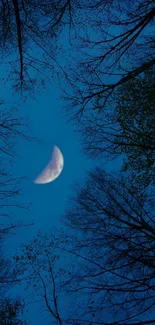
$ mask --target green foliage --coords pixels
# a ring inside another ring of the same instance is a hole
[[[120,128],[118,141],[116,140],[121,149],[121,152],[125,155],[124,164],[122,170],[123,171],[131,170],[133,174],[133,177],[137,179],[138,183],[146,187],[151,182],[155,183],[154,174],[155,152],[155,109],[154,111],[155,103],[155,79],[154,68],[147,71],[138,77],[129,82],[124,86],[119,89],[116,101],[117,106],[115,112],[115,119],[119,124]]]
[[[20,319],[23,312],[24,305],[22,301],[19,298],[15,300],[8,298],[3,299],[5,300],[0,301],[0,324],[3,325],[26,325],[29,324],[25,321]]]

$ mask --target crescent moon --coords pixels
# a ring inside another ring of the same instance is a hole
[[[63,156],[61,152],[58,147],[54,146],[54,147],[51,159],[43,171],[37,177],[34,181],[34,183],[39,184],[44,184],[49,183],[53,181],[59,176],[62,171],[64,165],[64,161]]]

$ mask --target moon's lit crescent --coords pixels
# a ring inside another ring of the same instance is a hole
[[[64,165],[64,161],[63,156],[61,152],[58,147],[54,146],[54,147],[51,159],[43,171],[37,177],[34,181],[34,183],[39,184],[45,184],[55,180],[60,174],[62,171]]]

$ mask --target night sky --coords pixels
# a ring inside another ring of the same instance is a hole
[[[20,198],[21,202],[27,203],[31,202],[30,210],[17,210],[14,220],[18,222],[19,219],[25,225],[30,224],[30,226],[22,227],[15,232],[17,233],[6,242],[10,244],[9,254],[13,256],[16,252],[20,252],[18,247],[22,243],[28,243],[36,235],[38,231],[42,231],[49,232],[64,227],[64,225],[61,218],[68,207],[70,202],[68,196],[72,194],[72,186],[78,183],[80,187],[84,182],[88,171],[92,170],[97,164],[104,166],[105,170],[110,171],[116,171],[120,166],[120,158],[116,161],[112,161],[106,164],[98,160],[88,159],[82,152],[82,146],[78,134],[74,131],[71,123],[67,122],[67,118],[62,114],[61,110],[63,103],[57,97],[59,89],[53,87],[49,87],[48,94],[40,96],[35,100],[29,100],[20,107],[20,113],[23,109],[23,116],[29,116],[29,124],[32,134],[38,141],[35,140],[27,141],[20,138],[16,146],[17,154],[13,168],[15,177],[26,177],[21,182],[21,187],[24,195]],[[64,157],[64,167],[62,172],[58,178],[51,183],[40,185],[32,183],[33,181],[46,165],[51,157],[54,144],[59,147]],[[36,325],[36,321],[38,317],[35,305],[28,305],[28,313],[24,313],[24,319],[31,321],[31,325]],[[29,298],[29,290],[24,291],[24,283],[23,286],[17,286],[11,289],[10,293],[14,296],[20,294],[27,302]],[[50,324],[51,316],[43,312],[39,315],[40,325],[44,323]],[[66,297],[62,301],[64,313],[64,308],[66,301]]]
[[[16,149],[17,155],[14,162],[13,171],[15,177],[25,177],[21,182],[21,186],[23,194],[18,202],[25,203],[31,202],[31,206],[29,210],[17,210],[15,213],[14,221],[22,221],[23,224],[28,225],[17,230],[15,235],[7,240],[7,246],[11,246],[8,250],[9,254],[13,256],[17,252],[19,252],[19,245],[22,243],[28,243],[36,235],[38,231],[43,231],[47,232],[51,230],[60,228],[64,226],[60,217],[64,214],[69,205],[69,201],[68,197],[72,192],[72,186],[76,183],[82,185],[86,177],[88,171],[92,170],[94,166],[102,164],[107,171],[116,170],[120,165],[120,159],[116,162],[111,162],[104,164],[97,160],[89,159],[82,153],[82,146],[80,137],[73,129],[72,123],[68,121],[68,117],[65,116],[62,111],[63,102],[58,97],[59,93],[59,89],[53,84],[46,90],[46,94],[38,95],[36,99],[29,99],[23,104],[18,106],[20,116],[29,117],[28,125],[30,126],[31,134],[37,139],[28,141],[23,139],[19,139],[16,145]],[[51,157],[54,145],[59,146],[64,158],[64,167],[62,172],[58,178],[51,183],[40,185],[33,183],[34,179],[44,168]],[[17,286],[9,291],[13,296],[20,293],[27,303],[29,295],[28,291],[24,291],[23,286]],[[30,304],[29,312],[24,315],[24,319],[31,320],[31,325],[35,325],[37,317],[36,310]],[[50,323],[50,317],[43,313],[39,316],[42,320],[39,324],[47,318]],[[11,96],[9,102],[11,106]],[[67,299],[65,298],[63,305]]]
[[[24,221],[34,221],[35,224],[31,233],[35,234],[39,229],[43,230],[47,230],[54,225],[57,226],[59,222],[59,215],[64,212],[67,202],[68,195],[71,193],[71,188],[74,182],[82,182],[86,173],[93,165],[93,161],[87,159],[81,151],[81,145],[77,135],[73,130],[71,124],[67,122],[67,119],[60,113],[62,102],[57,99],[58,90],[52,86],[48,95],[38,96],[37,100],[28,100],[25,104],[21,106],[21,110],[23,110],[25,115],[29,116],[29,124],[31,128],[33,136],[39,140],[32,140],[28,142],[21,139],[18,143],[16,148],[18,155],[15,161],[14,171],[14,175],[27,177],[22,182],[23,197],[20,199],[26,202],[31,202],[32,204],[30,212],[24,211],[25,216]],[[60,176],[51,183],[42,185],[34,184],[33,181],[36,177],[45,167],[51,157],[54,145],[59,147],[64,157],[64,167]],[[28,241],[31,231],[25,228],[24,232]]]
[[[59,89],[53,84],[46,90],[46,94],[37,96],[37,99],[28,99],[25,103],[18,106],[20,116],[29,117],[28,124],[31,130],[29,133],[37,139],[28,141],[19,137],[16,147],[17,156],[15,158],[13,168],[13,173],[14,177],[25,177],[20,183],[23,195],[18,199],[18,203],[27,203],[31,202],[31,206],[29,210],[14,210],[13,222],[19,221],[28,226],[17,229],[16,234],[7,240],[7,245],[8,253],[13,256],[19,249],[20,243],[28,243],[36,235],[38,231],[49,231],[63,226],[60,217],[68,206],[69,201],[68,198],[72,191],[72,184],[76,183],[82,184],[86,175],[87,171],[91,169],[94,165],[94,161],[86,158],[82,152],[81,144],[77,134],[73,130],[72,124],[66,121],[69,119],[62,114],[62,102],[58,99]],[[51,183],[40,185],[33,183],[34,179],[44,168],[51,157],[54,145],[60,148],[64,158],[64,167],[62,172],[58,178]],[[28,293],[23,290],[23,287],[16,286],[12,288],[10,292],[12,296],[20,294],[27,302],[27,297]],[[32,325],[36,324],[37,314],[30,305],[29,313],[24,315],[24,319],[31,320]],[[6,101],[11,105],[12,101],[19,97],[11,99],[11,97]],[[41,316],[44,320],[45,314]]]
[[[26,177],[21,183],[23,194],[20,201],[31,202],[31,206],[30,211],[22,211],[22,218],[23,222],[28,223],[35,222],[33,227],[21,229],[16,239],[17,243],[24,234],[26,242],[39,230],[43,230],[47,231],[51,227],[61,225],[59,222],[59,216],[63,214],[69,203],[68,197],[72,191],[72,185],[76,183],[81,184],[83,183],[88,171],[92,169],[96,164],[100,165],[100,161],[87,158],[82,151],[82,145],[79,135],[73,129],[72,123],[68,121],[68,119],[62,112],[63,101],[58,99],[59,89],[55,87],[53,82],[48,91],[46,88],[47,94],[38,96],[36,100],[30,99],[20,107],[20,112],[24,116],[29,118],[29,125],[31,129],[31,133],[36,139],[30,141],[19,139],[16,146],[17,156],[13,167],[15,176],[20,177]],[[44,169],[51,157],[54,144],[60,149],[64,158],[64,167],[62,172],[57,179],[50,183],[41,185],[33,183],[37,175]],[[120,165],[120,158],[116,161],[102,164],[107,171],[116,170]]]
[[[22,190],[22,195],[18,200],[18,204],[30,204],[29,209],[14,209],[13,222],[21,221],[24,226],[16,230],[13,237],[8,238],[6,242],[7,252],[10,257],[16,253],[20,253],[20,244],[27,244],[36,236],[39,231],[45,232],[56,231],[61,228],[66,227],[63,223],[63,216],[69,207],[70,203],[69,196],[71,196],[74,184],[79,184],[79,189],[85,182],[88,172],[98,166],[111,173],[116,173],[121,170],[122,162],[122,156],[110,161],[105,162],[98,158],[97,159],[89,158],[83,152],[81,135],[75,131],[76,127],[69,119],[64,108],[66,102],[61,99],[61,90],[57,81],[53,79],[50,83],[45,85],[45,89],[39,89],[34,98],[28,95],[25,102],[20,99],[20,95],[11,90],[11,81],[2,91],[2,96],[8,107],[16,106],[18,109],[17,115],[24,117],[25,121],[28,117],[28,131],[25,125],[24,130],[33,138],[28,141],[19,136],[15,147],[16,153],[14,163],[11,167],[13,176],[19,178],[21,177],[20,186]],[[64,160],[64,167],[59,177],[51,183],[45,184],[35,184],[34,180],[47,165],[51,157],[54,145],[58,147],[62,153]],[[28,307],[28,313],[25,313],[23,319],[30,321],[30,325],[50,325],[56,323],[52,316],[47,313],[45,306],[45,312],[40,312],[38,317],[36,303],[35,308],[31,304]],[[10,296],[20,295],[25,300],[25,304],[29,300],[29,296],[32,290],[25,290],[24,285],[12,287],[9,292]],[[63,45],[66,52],[69,45],[68,36],[63,33],[61,40],[64,39]],[[113,77],[107,77],[107,82],[113,83],[120,78],[113,75]],[[59,53],[60,64],[64,67],[65,61],[64,56]],[[67,303],[67,298],[60,300],[63,304]],[[1,70],[5,75],[5,65]],[[120,32],[115,28],[114,35]],[[5,167],[10,168],[9,160]],[[76,51],[74,55],[76,59]],[[124,64],[128,65],[128,61]],[[33,293],[31,299],[33,301]]]
[[[16,252],[20,253],[20,244],[29,243],[39,231],[47,232],[64,227],[61,218],[68,207],[70,202],[68,197],[72,194],[73,186],[78,183],[80,187],[84,183],[88,171],[92,170],[96,165],[100,165],[107,171],[116,171],[120,166],[121,160],[113,161],[105,163],[101,161],[88,158],[82,151],[82,146],[80,134],[75,132],[75,128],[62,108],[65,104],[60,98],[60,90],[57,83],[53,81],[46,87],[45,94],[38,93],[35,99],[29,97],[23,104],[17,94],[8,97],[8,86],[3,91],[3,97],[10,108],[13,105],[19,109],[17,115],[21,116],[28,120],[27,124],[30,128],[29,132],[25,126],[25,132],[36,138],[29,141],[19,137],[16,146],[16,155],[12,169],[14,177],[25,177],[20,182],[20,186],[22,190],[22,195],[17,202],[27,204],[31,203],[29,210],[19,209],[14,210],[14,214],[13,221],[18,223],[19,220],[25,226],[17,229],[13,237],[9,238],[6,243],[8,252],[12,257]],[[54,145],[60,149],[64,158],[64,167],[62,172],[58,178],[52,182],[47,184],[39,185],[33,182],[37,176],[45,167],[51,157]],[[13,287],[10,291],[11,296],[21,295],[23,299],[24,297],[26,304],[29,298],[29,291],[24,291],[24,285]],[[28,306],[28,313],[24,313],[24,319],[29,320],[31,325],[36,325],[36,321],[38,317],[36,310],[33,305]],[[46,312],[39,315],[40,324],[45,321],[50,324],[50,315],[46,316]],[[63,306],[65,305],[66,297],[64,297]]]

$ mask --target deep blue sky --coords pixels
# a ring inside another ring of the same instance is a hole
[[[34,226],[21,228],[17,235],[11,238],[11,252],[13,256],[21,241],[27,243],[39,230],[48,231],[60,225],[60,215],[62,215],[68,205],[68,197],[72,191],[72,185],[76,182],[82,185],[88,171],[101,161],[95,161],[88,159],[82,154],[80,140],[77,133],[73,132],[73,127],[61,113],[64,103],[58,99],[60,95],[60,90],[57,84],[53,81],[46,90],[46,94],[42,95],[37,95],[35,100],[30,98],[23,104],[19,102],[14,94],[8,98],[8,90],[4,89],[4,98],[6,96],[10,106],[14,103],[19,103],[19,112],[24,116],[29,118],[33,136],[40,140],[27,142],[20,138],[16,147],[17,155],[13,169],[14,176],[27,178],[21,182],[21,187],[23,191],[23,195],[20,202],[32,202],[31,211],[17,210],[16,221],[20,220],[25,224],[34,222]],[[33,183],[33,181],[46,165],[50,159],[54,145],[58,146],[64,157],[64,168],[60,176],[55,181],[45,185],[38,185]],[[102,166],[109,171],[112,169],[116,171],[116,163],[112,162]],[[35,325],[37,321],[37,314],[33,315],[29,315],[32,325]],[[26,297],[22,290],[18,292]]]
[[[18,104],[19,112],[22,116],[29,117],[29,124],[32,131],[32,135],[38,139],[38,142],[34,140],[30,141],[25,141],[20,137],[16,146],[17,156],[14,161],[13,172],[14,177],[27,177],[21,183],[21,187],[24,195],[16,202],[31,202],[32,204],[30,211],[24,210],[16,210],[15,216],[13,221],[20,221],[26,224],[34,222],[34,225],[25,227],[19,229],[14,236],[7,240],[7,246],[10,246],[9,251],[10,255],[14,255],[19,248],[21,242],[27,243],[36,235],[39,230],[44,231],[48,231],[61,226],[60,217],[63,213],[68,205],[68,197],[72,191],[72,185],[76,182],[83,184],[87,171],[91,169],[95,164],[92,160],[88,159],[82,154],[80,140],[74,131],[72,126],[62,114],[62,103],[58,98],[59,94],[59,90],[53,82],[46,91],[46,94],[37,96],[36,100],[29,99],[23,104]],[[48,184],[42,185],[33,184],[33,181],[36,177],[46,165],[51,157],[54,145],[59,147],[64,157],[64,168],[60,176],[54,181]],[[28,292],[23,291],[22,287],[15,286],[10,292],[12,296],[19,294],[27,301]],[[37,321],[38,316],[30,305],[29,313],[25,315],[26,319],[31,320],[31,325],[35,325]],[[12,102],[19,103],[18,98],[9,96],[7,103],[11,106]],[[44,322],[44,313],[41,318]]]
[[[25,223],[29,223],[34,222],[34,226],[30,227],[25,227],[19,231],[16,240],[12,240],[17,248],[19,241],[27,241],[39,231],[37,230],[47,231],[55,227],[59,226],[60,219],[59,218],[63,213],[69,202],[68,197],[72,191],[72,185],[76,182],[82,185],[85,179],[87,172],[99,163],[99,160],[88,159],[82,152],[82,147],[78,134],[74,132],[71,123],[66,121],[69,119],[62,114],[62,107],[64,103],[58,99],[59,93],[59,89],[53,82],[46,91],[46,94],[37,96],[37,99],[29,99],[19,107],[19,112],[24,116],[29,118],[29,124],[32,131],[32,135],[40,141],[26,141],[20,138],[16,146],[17,155],[13,170],[14,176],[27,178],[20,182],[23,193],[22,202],[31,202],[32,204],[30,211],[17,211],[17,218]],[[44,168],[51,157],[54,145],[58,146],[64,157],[64,167],[62,172],[56,180],[50,183],[42,185],[34,184],[33,181],[36,177]],[[116,170],[116,163],[112,162],[103,165],[106,170]],[[11,105],[11,97],[10,102]]]
[[[13,170],[15,176],[25,176],[26,180],[21,181],[21,187],[23,191],[23,196],[20,202],[32,202],[31,211],[17,211],[16,220],[21,220],[24,224],[34,222],[34,226],[21,228],[17,235],[11,238],[11,251],[13,255],[16,249],[21,241],[28,242],[39,230],[48,231],[60,225],[60,221],[59,216],[62,215],[68,205],[68,197],[72,190],[72,184],[78,182],[82,185],[86,176],[86,172],[95,166],[97,162],[86,158],[82,153],[80,141],[78,134],[74,133],[71,124],[67,122],[67,118],[63,117],[60,112],[64,103],[58,99],[60,94],[60,90],[55,82],[52,82],[44,95],[37,95],[35,100],[29,99],[23,104],[19,105],[19,110],[25,117],[28,116],[30,120],[30,125],[33,134],[40,142],[33,141],[27,142],[20,138],[16,148],[18,155],[15,160],[15,164]],[[61,175],[55,181],[45,185],[39,185],[32,183],[36,177],[47,164],[51,156],[54,144],[59,147],[64,157],[64,168]],[[106,170],[115,170],[120,165],[113,161],[103,166]],[[12,102],[16,102],[16,97],[14,94],[8,98],[8,90],[5,89],[4,92],[11,106]],[[39,324],[36,313],[34,316],[30,315],[31,325]]]
[[[14,236],[7,241],[10,255],[14,255],[21,242],[27,243],[36,235],[39,230],[44,231],[48,231],[63,225],[61,224],[60,217],[68,206],[69,202],[68,197],[72,192],[72,186],[75,182],[83,185],[87,172],[101,161],[86,158],[82,151],[79,135],[73,131],[71,123],[67,122],[68,118],[63,115],[65,112],[62,108],[64,104],[59,98],[60,94],[60,90],[57,83],[53,81],[46,89],[46,94],[37,94],[36,99],[28,98],[25,103],[20,102],[19,98],[14,92],[9,89],[9,83],[3,90],[2,95],[8,107],[16,106],[19,110],[19,114],[29,118],[29,124],[32,131],[32,136],[36,137],[39,141],[25,141],[19,138],[16,148],[17,156],[14,161],[13,172],[14,177],[25,177],[26,179],[22,180],[20,185],[24,195],[17,202],[31,202],[32,204],[30,211],[17,209],[15,213],[14,221],[20,221],[24,224],[29,224],[34,222],[34,225],[20,228]],[[55,181],[45,185],[38,185],[33,183],[33,181],[46,165],[51,157],[54,145],[58,146],[64,157],[64,168],[61,174]],[[24,316],[31,321],[31,325],[36,325],[38,316],[31,305],[28,313]],[[28,291],[23,291],[23,287],[15,287],[10,292],[13,296],[17,294],[21,295],[27,304]],[[102,166],[108,170],[116,169],[116,164],[113,163]],[[41,319],[44,319],[45,315],[43,313]]]
[[[44,231],[48,231],[63,225],[61,224],[60,217],[68,206],[69,202],[68,197],[72,192],[72,185],[76,182],[83,185],[87,172],[95,166],[98,161],[87,159],[82,152],[82,148],[78,134],[74,132],[71,123],[67,122],[68,118],[63,116],[61,112],[64,103],[58,99],[59,94],[59,90],[53,82],[46,91],[46,94],[37,96],[36,100],[29,99],[23,104],[19,105],[19,112],[24,116],[29,118],[29,124],[32,131],[32,135],[36,137],[39,141],[26,141],[20,138],[16,146],[17,155],[13,169],[14,176],[27,178],[20,182],[23,193],[21,202],[32,202],[31,211],[17,210],[15,221],[21,220],[25,225],[34,222],[34,225],[21,228],[16,235],[11,238],[11,254],[14,255],[21,242],[27,243],[36,235],[39,230]],[[47,164],[51,156],[54,144],[59,147],[64,157],[64,168],[60,176],[54,181],[48,184],[42,185],[33,184],[33,181],[36,177]],[[32,305],[29,308],[29,313],[24,316],[31,321],[31,325],[35,325],[38,317]],[[16,287],[11,290],[12,295],[20,294],[24,298],[27,303],[28,291],[23,291],[22,287]],[[104,165],[106,170],[116,169],[116,164],[112,163]],[[46,319],[45,314],[39,316],[40,321]],[[9,97],[9,102],[11,106],[11,100],[16,102],[16,98]]]
[[[22,231],[22,236],[24,231],[27,240],[29,238],[30,234],[35,233],[39,230],[49,230],[50,227],[59,225],[59,215],[65,211],[68,195],[71,194],[72,184],[75,182],[83,183],[87,171],[94,165],[93,161],[87,159],[81,152],[81,145],[77,135],[73,130],[71,124],[67,122],[67,118],[64,117],[60,111],[62,107],[62,102],[57,99],[59,91],[54,85],[54,82],[49,88],[49,94],[37,96],[37,100],[29,100],[21,106],[20,110],[22,110],[25,116],[29,116],[30,124],[33,135],[41,141],[38,142],[33,140],[29,142],[20,140],[16,148],[18,156],[15,160],[14,175],[19,176],[25,176],[28,180],[23,180],[21,184],[24,196],[21,201],[32,202],[31,212],[24,212],[24,222],[30,222],[33,220],[35,224],[32,230],[26,228]],[[54,181],[48,184],[42,185],[33,184],[33,181],[36,177],[47,164],[51,156],[54,144],[59,147],[64,157],[64,168],[60,176]]]

